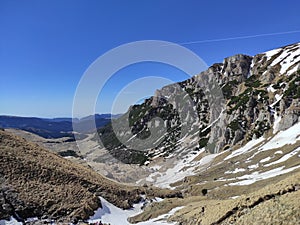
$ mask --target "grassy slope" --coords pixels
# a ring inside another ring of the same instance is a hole
[[[168,219],[171,221],[180,221],[182,225],[187,225],[230,224],[287,224],[300,224],[300,204],[299,200],[300,194],[300,172],[298,171],[290,174],[278,182],[273,183],[269,181],[270,183],[264,187],[261,186],[260,189],[253,191],[251,186],[248,186],[248,193],[242,195],[238,198],[234,199],[229,198],[217,199],[209,195],[205,196],[188,196],[183,199],[171,199],[158,203],[153,204],[141,214],[130,219],[133,222],[137,222],[156,217],[171,210],[173,208],[179,206],[186,206]],[[226,194],[224,193],[224,198]]]
[[[175,192],[153,188],[149,189],[123,185],[107,179],[90,169],[74,163],[62,158],[57,155],[46,150],[35,144],[30,143],[21,138],[4,131],[0,131],[0,191],[0,219],[17,212],[22,218],[46,215],[52,218],[78,218],[85,219],[93,213],[101,204],[97,196],[102,196],[115,205],[122,208],[129,208],[132,203],[140,200],[140,194],[146,192],[151,196],[155,195],[163,197],[167,195],[171,198]],[[3,204],[9,205],[9,207],[3,208]]]
[[[283,166],[290,168],[299,165],[299,158],[298,154],[279,164],[268,167],[264,167],[265,164],[276,161],[284,155],[292,151],[300,146],[299,141],[294,144],[271,150],[259,152],[248,163],[248,159],[258,150],[249,151],[225,161],[224,158],[229,155],[231,151],[224,152],[216,157],[207,168],[196,175],[187,177],[183,180],[172,184],[184,193],[184,199],[171,199],[158,203],[153,204],[141,214],[131,218],[132,223],[146,220],[168,212],[173,208],[179,206],[184,206],[186,207],[179,211],[169,220],[178,221],[189,225],[204,224],[283,224],[283,221],[289,221],[285,224],[300,224],[300,213],[299,215],[300,202],[294,199],[299,199],[300,191],[300,168],[289,173],[256,182],[250,185],[236,186],[228,186],[228,184],[239,180],[231,180],[231,179],[256,172],[260,173]],[[259,164],[259,168],[233,174],[224,173],[238,168],[246,168],[251,165]],[[265,163],[259,162],[268,156],[274,157]],[[207,195],[203,197],[202,190],[208,189]],[[273,154],[280,149],[284,154]],[[241,196],[232,200],[233,196]]]

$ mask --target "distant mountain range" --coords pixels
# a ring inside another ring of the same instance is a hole
[[[8,116],[6,115],[0,116],[0,128],[12,128],[21,129],[36,134],[45,138],[54,138],[69,137],[73,137],[73,131],[72,120],[77,123],[80,131],[84,134],[95,132],[90,127],[88,121],[95,120],[96,126],[98,128],[102,127],[111,121],[112,118],[118,118],[120,115],[102,114],[96,114],[92,115],[78,119],[78,118],[72,119],[74,118],[46,118],[28,117]]]

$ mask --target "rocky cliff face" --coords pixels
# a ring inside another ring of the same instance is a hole
[[[99,131],[100,136],[103,143],[115,157],[126,163],[141,163],[159,156],[166,157],[172,155],[180,156],[188,150],[196,151],[203,147],[212,153],[218,152],[263,136],[270,132],[274,133],[289,128],[299,120],[300,112],[300,43],[298,43],[259,54],[253,57],[239,54],[231,57],[225,58],[223,62],[212,65],[208,70],[185,81],[167,86],[155,92],[154,96],[140,105],[133,105],[124,116],[115,121],[115,126],[109,125]]]

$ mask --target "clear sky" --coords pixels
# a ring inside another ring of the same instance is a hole
[[[180,43],[196,53],[209,65],[215,62],[222,62],[222,58],[239,53],[253,55],[274,48],[300,41],[300,16],[299,12],[300,4],[298,0],[273,1],[269,0],[260,1],[256,0],[249,1],[231,0],[224,1],[160,0],[145,1],[141,0],[102,0],[26,0],[0,0],[0,114],[47,117],[71,116],[73,97],[80,78],[91,63],[107,51],[125,43],[142,40],[161,40]],[[97,103],[96,112],[105,113],[110,111],[110,103],[114,95],[129,82],[142,76],[160,74],[175,82],[186,78],[186,74],[171,67],[155,64],[146,64],[119,71],[103,93],[105,101]],[[125,102],[119,112],[123,111],[128,107]],[[264,35],[263,34],[290,32],[284,34]],[[244,38],[236,38],[256,35],[263,36]]]

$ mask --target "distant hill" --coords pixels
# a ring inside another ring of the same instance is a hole
[[[45,138],[50,138],[73,137],[72,130],[73,132],[72,120],[79,124],[80,131],[83,133],[90,133],[95,131],[90,128],[88,121],[95,119],[97,129],[102,127],[111,121],[111,118],[117,118],[119,115],[103,114],[97,114],[94,116],[90,116],[79,119],[75,118],[76,119],[68,118],[45,118],[29,117],[7,116],[6,115],[0,116],[0,127],[5,128],[15,128],[24,130],[36,134]]]

